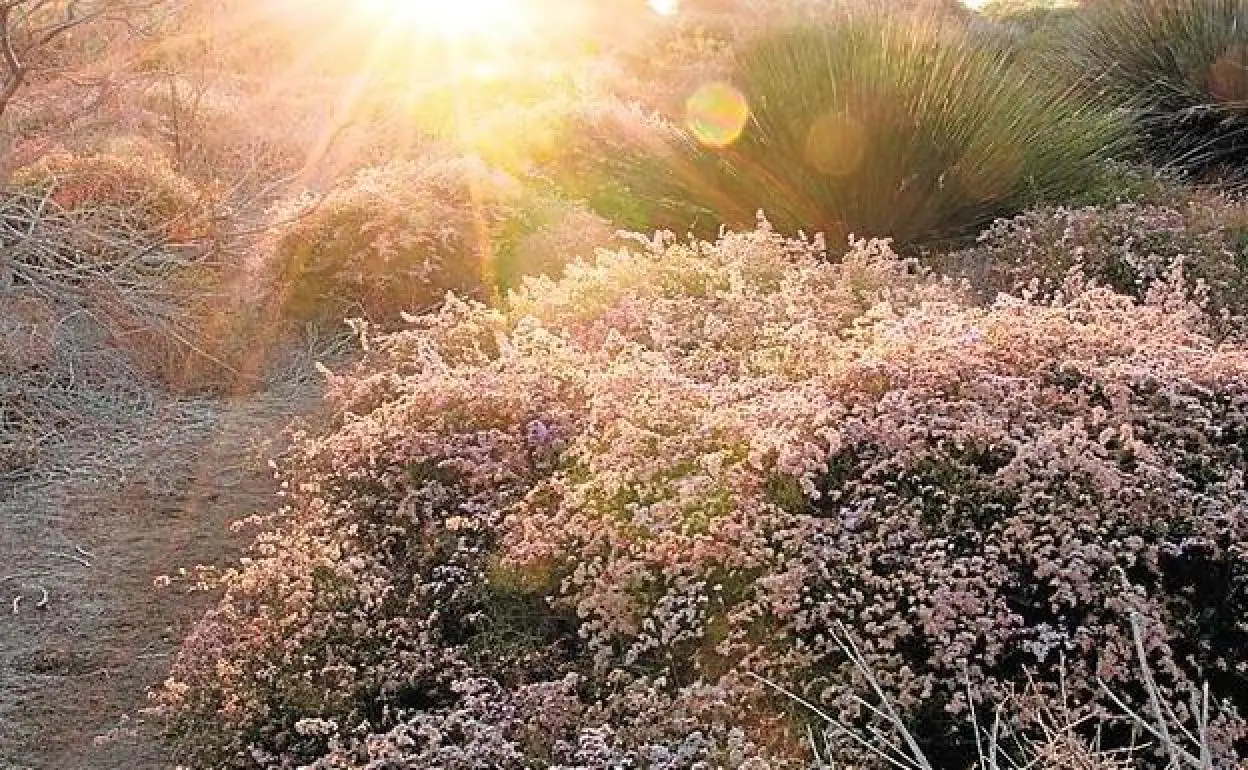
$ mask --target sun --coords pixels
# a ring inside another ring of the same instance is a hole
[[[359,9],[378,23],[423,37],[427,36],[451,40],[462,39],[502,39],[518,37],[527,30],[532,19],[522,0],[357,0]]]

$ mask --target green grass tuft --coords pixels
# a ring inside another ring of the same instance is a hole
[[[860,17],[833,26],[801,25],[769,33],[742,48],[737,55],[737,84],[750,101],[751,119],[740,141],[721,152],[723,182],[739,205],[732,219],[760,208],[782,229],[818,230],[837,238],[852,233],[862,236],[891,236],[902,244],[965,234],[1003,214],[1018,211],[1035,202],[1079,193],[1094,182],[1102,157],[1120,143],[1124,134],[1120,121],[1087,101],[1068,83],[1034,72],[1004,45],[972,32],[957,21],[910,22]]]
[[[1132,0],[1128,2],[1099,2],[1091,5],[1072,28],[1068,50],[1064,52],[1076,69],[1092,78],[1096,88],[1113,103],[1129,110],[1146,157],[1151,161],[1198,179],[1222,177],[1248,181],[1248,3],[1243,0]]]

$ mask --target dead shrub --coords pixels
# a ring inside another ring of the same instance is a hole
[[[64,210],[115,219],[98,225],[103,228],[125,227],[148,236],[156,236],[172,242],[187,242],[202,236],[208,228],[211,212],[206,193],[176,171],[163,154],[141,140],[117,143],[113,152],[78,153],[66,151],[52,151],[14,172],[11,179],[13,185],[44,197]]]
[[[43,298],[17,294],[11,291],[0,292],[0,375],[17,373],[50,367],[55,359],[55,347],[59,320],[51,304]]]

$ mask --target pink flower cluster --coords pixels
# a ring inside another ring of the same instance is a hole
[[[1248,207],[1241,201],[1214,193],[1193,193],[1174,201],[1159,193],[1157,202],[1123,203],[1112,206],[1064,207],[1033,209],[1012,219],[1000,220],[981,234],[975,247],[937,258],[941,267],[964,274],[985,292],[1014,291],[1023,287],[1044,296],[1060,289],[1072,270],[1093,281],[1142,300],[1163,304],[1167,297],[1197,301],[1207,312],[1200,326],[1217,338],[1233,335],[1242,340],[1248,313],[1248,274],[1244,257],[1248,255]]]
[[[1148,658],[1164,695],[1185,703],[1209,680],[1218,715],[1210,730],[1219,761],[1229,761],[1248,739],[1248,513],[1244,475],[1248,445],[1248,352],[1201,336],[1189,315],[1074,281],[1044,303],[1006,295],[984,308],[962,286],[926,275],[880,241],[858,242],[834,265],[818,240],[789,240],[761,226],[708,243],[658,238],[569,267],[563,280],[532,279],[503,312],[454,299],[401,333],[374,340],[367,364],[332,381],[335,420],[328,431],[307,435],[284,466],[288,500],[249,563],[225,576],[226,596],[188,641],[160,698],[192,761],[217,767],[760,767],[803,767],[807,718],[748,674],[780,681],[843,720],[868,726],[875,719],[854,697],[863,682],[833,638],[840,623],[854,630],[866,658],[926,746],[956,761],[971,757],[964,676],[987,703],[1010,697],[1031,674],[1033,705],[1053,704],[1062,681],[1073,708],[1099,710],[1097,677],[1137,703],[1129,615],[1149,618]]]

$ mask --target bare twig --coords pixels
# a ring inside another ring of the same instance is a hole
[[[1133,735],[1130,745],[1117,749],[1102,749],[1099,726],[1088,724],[1095,716],[1090,710],[1079,717],[1070,707],[1063,659],[1059,676],[1059,703],[1042,702],[1037,712],[1016,730],[1013,720],[1004,718],[1006,702],[997,703],[991,727],[981,727],[975,706],[973,689],[965,663],[963,668],[971,729],[976,740],[977,770],[1000,770],[1003,762],[1014,770],[1036,770],[1061,767],[1076,770],[1112,770],[1130,767],[1139,745]],[[844,737],[876,759],[901,770],[931,767],[859,648],[842,624],[832,636],[867,683],[880,703],[878,708],[851,694],[851,701],[866,708],[901,737],[902,744],[893,743],[882,728],[870,724],[862,729],[851,728],[790,689],[751,673],[757,680],[811,711],[826,724],[824,752],[831,748],[830,737]],[[1152,720],[1136,712],[1102,682],[1107,697],[1143,731],[1157,739],[1167,753],[1171,770],[1187,767],[1196,770],[1213,770],[1213,751],[1209,741],[1209,688],[1205,683],[1198,700],[1194,693],[1191,708],[1197,722],[1192,730],[1179,722],[1173,709],[1164,703],[1146,658],[1141,620],[1134,615],[1131,622],[1136,651],[1150,705]],[[1197,747],[1194,754],[1175,741],[1172,726]],[[827,766],[810,727],[807,734],[821,767]],[[1028,673],[1028,694],[1039,695],[1040,687]],[[1095,740],[1088,741],[1089,730],[1097,734]],[[1006,740],[1013,742],[1012,750],[1005,746]]]
[[[33,72],[41,67],[51,47],[69,32],[88,25],[110,21],[124,24],[134,29],[132,22],[135,17],[158,6],[168,4],[167,0],[30,0],[0,0],[0,115],[5,111]]]
[[[1147,718],[1129,706],[1102,680],[1098,679],[1098,683],[1105,694],[1134,724],[1158,740],[1170,759],[1170,768],[1190,767],[1199,770],[1213,770],[1212,753],[1208,741],[1208,686],[1206,682],[1203,688],[1203,703],[1198,712],[1197,736],[1193,736],[1186,726],[1178,719],[1171,708],[1162,702],[1160,692],[1147,659],[1143,641],[1143,620],[1137,612],[1131,615],[1132,636],[1140,668],[1142,682],[1149,700],[1152,719]],[[1197,753],[1193,753],[1176,741],[1171,732],[1171,726],[1177,727],[1190,742],[1197,744]]]
[[[90,568],[92,567],[92,563],[86,559],[75,555],[50,550],[45,553],[73,561],[80,564],[85,567]]]

